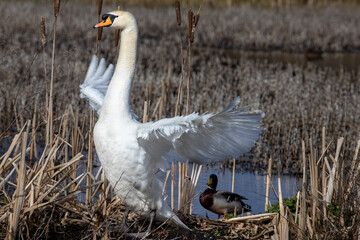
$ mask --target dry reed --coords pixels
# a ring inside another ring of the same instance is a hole
[[[246,24],[239,26],[235,24],[233,10],[223,10],[221,17],[218,12],[202,8],[202,21],[207,22],[198,28],[193,50],[191,80],[200,91],[191,91],[190,98],[192,110],[202,112],[218,111],[237,95],[242,96],[242,101],[266,112],[266,130],[257,148],[258,154],[254,161],[246,162],[242,160],[241,168],[257,167],[266,172],[267,161],[263,156],[269,155],[273,156],[275,167],[280,156],[286,172],[302,172],[299,147],[302,139],[311,136],[314,143],[321,141],[321,130],[313,126],[325,126],[334,138],[339,137],[339,133],[346,129],[351,139],[350,145],[356,140],[358,108],[359,100],[353,97],[357,95],[358,71],[321,67],[314,63],[294,63],[270,62],[249,59],[241,53],[235,54],[227,51],[198,48],[205,45],[217,47],[221,42],[234,48],[247,48],[249,41],[245,36],[257,36],[253,29],[259,29],[259,33],[268,32],[288,40],[289,46],[303,46],[300,42],[308,41],[300,38],[295,34],[291,39],[278,31],[274,24],[272,12],[250,9],[239,9],[241,23],[254,18],[251,29]],[[183,48],[188,46],[176,31],[172,34],[171,29],[179,28],[175,19],[173,9],[162,9],[155,13],[148,9],[132,9],[134,14],[144,16],[139,19],[141,41],[132,97],[132,104],[135,113],[142,114],[143,100],[149,101],[149,113],[155,113],[154,109],[163,92],[161,79],[166,79],[166,102],[162,102],[164,112],[149,116],[149,121],[159,119],[159,114],[165,113],[169,116],[185,114],[182,91],[187,71],[183,69],[180,61],[184,63],[180,48],[174,47],[174,43],[183,43]],[[13,46],[19,46],[20,31],[29,36],[28,43],[14,49],[19,52],[1,52],[4,61],[0,68],[1,75],[11,69],[0,84],[5,93],[0,98],[2,138],[15,133],[25,119],[33,118],[35,96],[31,92],[39,93],[37,109],[42,109],[49,104],[41,94],[46,91],[44,81],[48,75],[43,72],[50,67],[47,60],[51,58],[51,44],[43,48],[44,61],[36,58],[28,73],[24,72],[23,66],[28,66],[31,60],[28,55],[32,53],[31,46],[36,46],[39,37],[33,34],[39,31],[31,27],[36,25],[37,20],[28,28],[22,29],[18,23],[14,29],[2,28],[9,39],[5,39],[6,44],[11,41]],[[66,34],[56,35],[59,50],[56,57],[57,64],[54,99],[62,99],[53,105],[53,110],[60,115],[70,104],[76,106],[80,119],[88,115],[86,103],[79,100],[78,87],[84,74],[91,54],[86,50],[92,47],[96,33],[84,29],[92,20],[84,15],[83,22],[67,30]],[[294,21],[292,26],[307,35],[315,36],[317,26],[322,25],[329,15],[336,20],[339,31],[343,31],[342,22],[350,28],[356,29],[344,14],[340,15],[340,10],[327,8],[315,15],[311,9],[307,14],[316,24]],[[350,40],[356,38],[356,31],[348,31],[335,34],[327,28],[322,46],[337,46],[340,42],[356,47]],[[108,52],[108,62],[114,62],[117,52],[110,48],[113,44],[113,38],[108,35],[104,39],[101,51]],[[303,19],[305,13],[301,9],[296,12],[281,12],[280,17],[286,22],[292,21],[290,15],[299,16],[295,19]],[[65,10],[58,26],[63,34],[64,21],[71,15],[75,14],[69,4]],[[35,8],[27,2],[26,11],[39,12],[39,15],[46,15],[46,5]],[[170,24],[161,26],[150,17],[158,13],[161,19],[166,19],[169,14],[173,19],[166,20]],[[252,40],[259,46],[263,46],[263,35]],[[43,111],[37,111],[38,125],[43,123]],[[262,26],[255,16],[263,16],[266,27]],[[208,28],[215,25],[214,19],[219,19],[221,28]],[[233,37],[229,39],[229,32],[244,32]],[[39,141],[45,138],[46,134],[41,132],[37,136]],[[277,44],[273,39],[267,39],[266,43]],[[18,89],[23,93],[19,95],[10,89]],[[299,24],[309,26],[309,29],[302,29]],[[81,46],[76,40],[80,38],[84,40]],[[324,41],[327,39],[334,39],[334,44]],[[54,120],[58,122],[59,116],[55,113]],[[281,127],[276,126],[276,122],[282,122]],[[357,20],[350,10],[348,14]],[[173,54],[168,54],[168,49],[172,49]],[[320,44],[319,40],[314,40],[314,44]],[[182,24],[182,32],[187,32]],[[37,90],[30,92],[31,86]],[[282,154],[284,148],[290,150]],[[280,141],[282,147],[276,147]],[[306,101],[310,96],[313,101]],[[157,59],[153,56],[163,56]],[[88,9],[81,5],[81,9]]]
[[[253,42],[258,50],[279,46],[278,37],[290,38],[273,25],[272,14],[264,11],[244,8],[238,10],[243,18],[255,19],[252,25],[239,27],[246,33],[229,39],[229,32],[239,32],[239,28],[228,31],[238,19],[234,17],[233,10],[207,12],[201,16],[207,24],[198,29],[199,39],[194,44],[192,71],[187,73],[202,91],[195,91],[188,97],[193,109],[202,111],[217,111],[236,95],[241,95],[244,102],[257,104],[267,113],[266,131],[257,149],[260,162],[254,159],[253,166],[265,167],[268,161],[262,156],[269,155],[276,161],[282,160],[284,170],[295,172],[303,167],[303,189],[299,191],[295,215],[287,210],[283,204],[280,217],[274,218],[275,214],[263,216],[266,221],[274,221],[271,235],[285,236],[289,230],[292,236],[318,239],[336,237],[341,233],[347,236],[358,234],[358,220],[357,179],[359,175],[358,153],[360,145],[358,137],[358,88],[359,73],[318,67],[310,62],[304,65],[261,62],[229,54],[221,50],[199,49],[197,45],[214,47],[251,48]],[[1,202],[0,207],[1,237],[51,238],[54,232],[67,230],[68,238],[76,236],[80,231],[90,238],[107,235],[103,229],[120,219],[122,210],[118,199],[110,200],[111,190],[101,169],[93,169],[94,159],[91,130],[96,118],[78,98],[78,85],[83,79],[90,55],[84,48],[92,46],[95,33],[84,32],[82,23],[65,33],[56,35],[56,19],[53,26],[53,36],[50,87],[46,87],[48,55],[45,30],[46,20],[41,20],[43,60],[35,59],[35,65],[29,65],[39,37],[29,37],[27,44],[21,41],[21,35],[35,36],[30,19],[29,26],[14,24],[13,28],[3,27],[7,39],[1,39],[0,44],[11,42],[23,46],[9,52],[0,51],[4,58],[0,71],[0,75],[5,77],[1,85],[4,94],[0,106],[1,140],[8,143],[0,159],[0,178]],[[134,9],[135,14],[142,14],[139,26],[150,26],[142,29],[141,42],[146,46],[141,47],[133,94],[134,112],[143,112],[143,121],[155,120],[167,115],[182,114],[182,83],[185,61],[182,53],[183,47],[168,55],[168,48],[182,36],[160,34],[175,27],[182,31],[178,18],[172,24],[160,26],[148,16],[154,15],[150,10]],[[288,41],[282,48],[294,51],[293,46],[306,46],[310,43],[300,37],[304,35],[316,36],[316,27],[331,15],[338,21],[343,20],[351,29],[352,23],[335,9],[327,8],[315,18],[313,10],[306,13],[279,10],[281,19],[309,14],[316,24]],[[188,163],[180,163],[179,168],[179,208],[191,213],[191,201],[201,168],[195,164],[190,171]],[[324,24],[323,40],[314,37],[314,45],[327,46],[329,51],[343,49],[346,44],[351,49],[356,49],[358,45],[351,40],[357,37],[356,31],[342,34],[343,28],[337,33],[331,32]],[[46,15],[47,7],[25,3],[24,13],[37,12]],[[215,28],[211,32],[215,19],[224,19],[228,22],[221,29]],[[61,7],[61,14],[75,15],[70,3]],[[174,209],[174,170],[172,165],[171,178],[172,185],[171,202]],[[65,16],[59,20],[58,31],[62,31],[67,24]],[[21,84],[38,87],[31,91],[21,88]],[[292,26],[302,25],[312,20],[294,21]],[[157,63],[153,55],[165,56],[163,62]],[[258,29],[258,39],[243,36],[254,36],[251,29]],[[169,10],[162,10],[158,13],[165,19]],[[324,129],[318,128],[325,125],[331,138],[326,138]],[[45,144],[36,150],[37,143],[44,140]],[[87,24],[92,21],[84,15],[83,23]],[[264,20],[261,25],[258,19],[255,15],[261,15]],[[8,8],[8,4],[0,3],[0,9]],[[104,41],[108,43],[113,40],[104,35]],[[199,220],[205,227],[211,224],[203,220]],[[76,43],[80,37],[84,41],[81,46]],[[26,161],[30,157],[35,160],[32,165]],[[108,51],[111,44],[104,44],[104,50]],[[109,59],[115,59],[114,53],[109,52]],[[240,229],[246,223],[242,222],[235,226]],[[83,152],[87,152],[87,161],[83,160]],[[198,22],[196,13],[192,28]],[[329,139],[340,139],[334,145]],[[155,45],[156,40],[163,42],[161,46]],[[14,69],[5,76],[5,69]],[[33,91],[47,93],[46,97]],[[21,89],[19,96],[13,89]],[[183,194],[186,190],[190,193],[187,197]],[[54,15],[58,17],[58,10],[54,10]],[[33,119],[32,125],[25,119]],[[246,220],[257,218],[250,215]],[[13,14],[16,9],[7,9]],[[148,97],[144,103],[143,95]],[[220,15],[228,17],[215,18]],[[269,176],[272,168],[270,163]]]

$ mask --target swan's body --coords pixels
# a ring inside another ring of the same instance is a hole
[[[221,113],[200,115],[196,113],[142,124],[131,111],[130,104],[130,93],[135,70],[137,48],[138,28],[135,18],[129,12],[115,11],[103,16],[103,21],[94,27],[109,26],[122,29],[120,51],[118,61],[108,89],[105,88],[113,69],[111,64],[105,72],[105,60],[101,61],[97,68],[97,57],[93,58],[84,82],[81,88],[82,97],[86,97],[92,106],[100,115],[94,129],[94,138],[96,150],[106,175],[115,192],[127,207],[141,216],[153,216],[154,211],[157,220],[163,221],[168,220],[172,224],[188,229],[172,211],[163,199],[162,192],[163,183],[157,178],[156,173],[159,169],[165,171],[168,167],[168,161],[189,159],[194,162],[203,163],[237,157],[247,152],[258,138],[262,130],[260,121],[265,115],[259,111],[245,112],[245,108],[233,109],[241,102],[239,97]]]

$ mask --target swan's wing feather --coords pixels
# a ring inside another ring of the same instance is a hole
[[[176,117],[143,124],[139,126],[137,135],[139,144],[144,148],[150,158],[156,163],[159,168],[167,168],[166,162],[161,160],[183,160],[188,159],[194,162],[204,164],[214,161],[224,160],[232,157],[236,158],[246,153],[253,146],[255,141],[257,141],[262,130],[260,121],[265,115],[260,111],[247,111],[245,107],[235,109],[234,101],[228,108],[217,114],[205,114],[201,115],[194,113],[187,116]]]
[[[98,113],[99,115],[104,98],[104,94],[88,85],[88,86],[81,88],[81,97],[84,98],[88,99],[90,105],[92,109],[96,110]]]
[[[235,107],[239,105],[241,100],[239,96],[237,97],[229,104],[228,105],[222,112],[226,112],[230,110],[235,108]]]
[[[80,98],[86,98],[89,102],[90,106],[100,114],[101,109],[104,98],[108,88],[108,83],[113,75],[114,67],[111,63],[106,69],[106,63],[104,59],[100,60],[98,65],[98,58],[94,55],[88,69],[84,82],[80,87],[80,93],[81,91]]]
[[[93,55],[92,59],[87,72],[85,78],[84,83],[88,83],[93,75],[95,74],[98,62],[98,59],[96,55]]]

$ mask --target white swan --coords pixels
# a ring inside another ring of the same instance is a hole
[[[162,192],[163,183],[155,176],[159,169],[164,170],[168,169],[170,161],[188,159],[194,162],[204,164],[233,157],[239,157],[248,151],[258,139],[262,130],[260,121],[265,115],[260,111],[246,111],[246,107],[234,109],[241,102],[239,97],[223,111],[217,114],[210,113],[201,115],[194,113],[187,116],[180,116],[160,120],[156,122],[140,123],[132,112],[130,106],[130,93],[135,70],[138,34],[138,28],[136,20],[131,13],[123,11],[113,11],[102,16],[103,20],[93,27],[112,27],[122,30],[120,50],[117,64],[108,88],[106,86],[112,74],[113,68],[111,64],[105,72],[105,62],[102,58],[97,68],[97,58],[93,57],[83,85],[81,85],[81,96],[86,98],[90,101],[90,105],[100,114],[94,129],[94,138],[96,150],[106,175],[115,192],[126,206],[126,212],[123,219],[124,226],[129,209],[144,217],[150,217],[150,224],[146,232],[142,236],[149,235],[154,218],[161,221],[168,221],[173,225],[188,229],[173,212],[163,199]]]

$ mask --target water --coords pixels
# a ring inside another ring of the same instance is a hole
[[[305,54],[297,53],[275,52],[247,52],[243,54],[246,58],[257,60],[265,60],[270,63],[297,64],[304,65],[309,62],[310,62],[321,68],[328,68],[337,69],[342,68],[346,71],[359,71],[360,54],[354,53],[326,53],[322,54],[320,58],[314,60],[310,60],[306,58]]]
[[[248,204],[252,207],[252,214],[257,214],[264,213],[266,186],[266,175],[259,175],[247,172],[243,173],[235,172],[235,183],[234,192],[248,198],[244,202]],[[193,210],[191,214],[205,217],[207,212],[208,218],[217,219],[217,215],[205,209],[200,205],[199,198],[201,192],[205,190],[207,186],[206,185],[211,174],[216,174],[218,178],[218,183],[217,190],[224,190],[231,191],[232,179],[232,171],[229,169],[221,170],[214,168],[208,168],[210,169],[203,168],[201,172],[195,192],[195,197],[193,201]],[[294,176],[286,175],[281,177],[281,182],[283,198],[293,197],[297,191],[297,182]],[[171,177],[170,175],[166,185],[166,193],[168,196],[166,200],[169,205],[171,204]],[[175,168],[175,183],[174,204],[176,210],[177,208],[177,198],[178,172]],[[273,191],[270,186],[270,203],[277,203],[278,201]],[[278,192],[277,176],[272,176],[272,183],[277,192]]]
[[[261,175],[248,172],[235,172],[235,181],[234,192],[247,198],[249,200],[244,200],[245,203],[249,204],[252,208],[251,214],[259,214],[264,213],[266,188],[266,175]],[[207,187],[206,183],[207,183],[211,174],[216,174],[218,178],[218,183],[217,190],[222,190],[231,191],[232,179],[232,170],[227,168],[212,167],[203,166],[195,192],[195,196],[193,200],[193,206],[192,215],[198,215],[205,218],[207,214],[210,219],[217,219],[217,215],[203,208],[199,201],[199,196]],[[281,176],[281,185],[283,198],[291,197],[295,195],[298,189],[297,178],[291,175]],[[177,211],[178,187],[178,166],[176,163],[175,165],[174,206]],[[165,196],[167,195],[166,201],[169,206],[171,205],[171,175],[169,175],[165,190]],[[277,203],[278,200],[270,186],[270,198],[269,196],[270,203]],[[277,193],[278,193],[278,189],[277,176],[272,176],[272,183]],[[97,164],[93,169],[94,176],[98,172],[100,164],[97,160],[93,161]],[[83,161],[83,168],[81,172],[86,171],[86,161]],[[82,194],[81,199],[85,202],[85,194]],[[192,169],[192,163],[189,163],[189,169]],[[163,177],[165,177],[165,174],[159,174]]]
[[[259,61],[265,61],[269,63],[291,64],[305,66],[309,63],[313,64],[321,68],[330,68],[336,70],[342,69],[349,72],[354,71],[359,71],[360,53],[324,53],[320,56],[314,60],[310,60],[307,58],[305,53],[294,53],[278,51],[253,51],[231,50],[222,50],[210,48],[206,48],[206,50],[210,50],[211,52],[215,52],[215,54],[221,54],[229,57],[232,59],[238,59],[241,57],[252,60]]]

